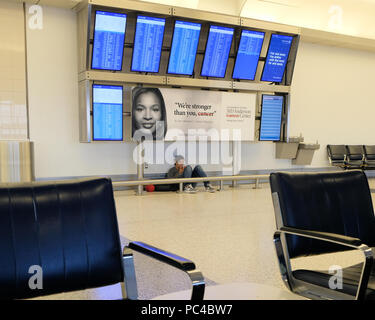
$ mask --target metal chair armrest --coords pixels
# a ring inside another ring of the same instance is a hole
[[[188,271],[193,270],[196,268],[194,263],[190,260],[174,254],[149,245],[142,242],[130,242],[128,247],[133,250],[144,254],[175,267],[183,271]]]
[[[280,228],[280,231],[284,233],[297,235],[324,241],[331,242],[345,246],[352,247],[358,249],[358,247],[362,245],[362,241],[360,239],[348,236],[327,232],[323,232],[312,230],[302,229],[291,227],[287,227],[285,226]]]

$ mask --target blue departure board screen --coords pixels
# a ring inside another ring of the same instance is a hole
[[[221,78],[225,77],[226,69],[233,36],[234,32],[234,29],[225,27],[217,26],[211,26],[209,32],[203,63],[201,74],[201,76],[214,77]]]
[[[181,21],[176,20],[175,25],[171,50],[169,61],[168,69],[168,73],[175,74],[192,75],[193,73],[199,39],[201,27],[201,24],[189,22]]]
[[[135,36],[131,71],[146,72],[153,72],[155,73],[159,71],[160,60],[164,33],[165,22],[165,18],[159,18],[143,16],[138,16],[137,19]]]
[[[96,11],[93,49],[92,60],[92,69],[96,69],[116,71],[120,71],[122,68],[126,23],[127,15],[125,14],[101,11]]]
[[[93,140],[102,140],[119,141],[123,140],[123,86],[94,85],[93,86]]]
[[[284,100],[284,96],[266,95],[262,95],[262,107],[260,129],[260,141],[280,141],[281,133],[281,123],[283,107]]]
[[[259,58],[262,48],[264,37],[264,32],[260,32],[247,30],[242,30],[241,37],[233,73],[233,79],[254,80],[256,74]]]
[[[261,80],[264,81],[276,82],[278,83],[282,81],[284,73],[290,50],[293,38],[292,36],[280,35],[276,34],[272,34],[264,68],[263,73]]]

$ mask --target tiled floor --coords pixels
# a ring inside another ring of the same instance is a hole
[[[136,196],[134,191],[123,191],[115,192],[115,196],[120,233],[125,239],[141,241],[185,257],[191,259],[203,273],[209,285],[237,282],[251,282],[284,288],[279,272],[272,240],[275,229],[274,214],[269,185],[265,184],[259,189],[253,189],[252,185],[240,186],[234,189],[226,187],[224,191],[213,193],[200,192],[196,194],[160,193],[146,193],[141,196]],[[190,288],[188,278],[180,271],[135,253],[135,261],[140,299],[148,299],[166,293]],[[357,253],[348,252],[334,256],[328,255],[303,259],[297,259],[293,265],[300,267],[324,268],[334,265],[346,266],[353,256],[361,259]],[[102,290],[88,290],[80,293],[56,295],[47,298],[79,299],[112,298],[119,294],[119,288],[115,286],[113,292]],[[370,181],[370,186],[374,185],[374,181]]]
[[[218,283],[239,282],[243,281],[282,285],[272,245],[272,236],[275,229],[272,204],[268,185],[260,189],[254,189],[250,186],[244,186],[234,189],[228,188],[224,191],[213,194],[202,192],[195,194],[157,193],[150,193],[138,197],[128,192],[116,193],[116,199],[120,233],[130,239],[142,241],[193,260],[206,277]]]

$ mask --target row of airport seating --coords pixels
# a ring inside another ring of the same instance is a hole
[[[354,169],[375,170],[375,145],[327,145],[327,150],[329,161],[331,165],[340,167],[344,169]]]
[[[0,300],[33,298],[58,293],[102,287],[121,283],[121,292],[124,299],[138,299],[138,292],[132,252],[137,252],[176,268],[188,275],[192,282],[191,300],[215,300],[255,299],[259,298],[258,290],[283,298],[286,294],[277,287],[262,286],[250,283],[235,283],[209,286],[206,294],[205,279],[193,261],[184,258],[141,242],[132,241],[126,246],[121,245],[112,184],[109,178],[99,178],[41,183],[4,185],[0,186],[0,270]],[[270,174],[270,185],[275,207],[275,217],[277,229],[268,242],[274,244],[283,282],[291,292],[311,299],[334,300],[375,300],[375,266],[372,253],[375,246],[375,220],[368,180],[364,172],[359,169],[339,172],[299,173],[278,172]],[[334,271],[340,272],[342,287],[332,286],[332,270],[295,269],[294,259],[320,254],[320,259],[335,259],[347,249],[355,249],[364,255],[364,262],[353,261],[342,269],[336,261]],[[103,298],[111,298],[107,295],[117,290],[113,287],[101,293]],[[177,292],[172,300],[187,298]],[[292,294],[289,299],[297,299]],[[30,278],[32,271],[37,273]]]

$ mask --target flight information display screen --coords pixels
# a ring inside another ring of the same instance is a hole
[[[240,42],[239,47],[237,53],[236,60],[233,72],[233,79],[254,80],[256,73],[260,54],[261,54],[262,47],[265,33],[261,32],[246,30],[242,30]]]
[[[93,86],[93,140],[119,141],[123,140],[123,86],[93,85]]]
[[[260,129],[260,141],[280,141],[281,135],[281,123],[282,115],[284,100],[284,96],[266,95],[262,95],[262,107]]]
[[[92,61],[91,69],[96,69],[116,71],[120,71],[122,67],[126,25],[127,15],[125,14],[101,11],[96,11],[93,48]]]
[[[201,27],[202,24],[176,20],[175,25],[171,50],[169,61],[168,69],[168,73],[175,74],[190,75],[194,74],[193,73]]]
[[[210,26],[210,28],[202,67],[201,76],[214,77],[221,78],[225,77],[228,59],[234,33],[234,29],[225,27],[217,26]]]
[[[143,16],[138,16],[137,18],[134,45],[131,70],[141,72],[150,72],[157,73],[159,69],[163,40],[165,24],[165,18],[159,18]]]
[[[261,80],[264,81],[276,82],[278,83],[282,81],[284,73],[290,50],[293,38],[292,36],[280,35],[276,34],[272,34],[264,68],[263,73]]]

